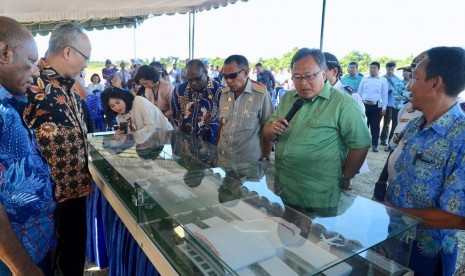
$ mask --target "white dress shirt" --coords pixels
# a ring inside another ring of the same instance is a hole
[[[363,101],[368,101],[375,102],[382,101],[382,110],[386,110],[388,102],[388,84],[387,80],[383,77],[378,76],[374,77],[369,76],[364,78],[363,78],[359,86],[358,93]]]

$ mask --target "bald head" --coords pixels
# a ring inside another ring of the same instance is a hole
[[[35,65],[38,59],[38,55],[37,46],[30,32],[18,22],[8,17],[0,16],[0,84],[6,88],[11,94],[20,94],[25,93],[26,89],[33,83],[33,77],[38,77],[38,69]]]
[[[26,35],[30,35],[29,31],[22,25],[20,23],[13,19],[8,17],[2,16],[0,16],[0,41],[8,43],[9,45],[13,47],[19,44],[22,38]]]

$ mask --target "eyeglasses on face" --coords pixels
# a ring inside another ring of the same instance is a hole
[[[84,59],[87,63],[90,59],[90,57],[89,57],[84,54],[79,50],[76,48],[72,46],[67,46],[70,48],[74,50],[80,54]]]
[[[234,73],[229,74],[225,74],[223,73],[222,75],[225,80],[230,79],[234,79],[244,70],[246,69],[244,68]]]
[[[297,83],[301,82],[304,78],[307,82],[314,80],[316,77],[323,69],[320,69],[318,72],[314,73],[308,73],[304,75],[296,74],[291,77],[292,80]]]

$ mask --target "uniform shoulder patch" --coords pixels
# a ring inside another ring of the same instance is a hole
[[[351,94],[355,93],[355,91],[352,87],[348,86],[344,86],[344,90],[348,93]]]
[[[252,90],[262,93],[264,93],[266,90],[266,86],[263,84],[259,82],[252,80],[251,79],[252,85]]]
[[[226,93],[230,91],[230,88],[227,86],[222,88],[222,93]]]

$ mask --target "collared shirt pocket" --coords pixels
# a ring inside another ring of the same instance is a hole
[[[417,175],[426,180],[430,179],[445,167],[446,158],[445,158],[444,154],[441,150],[435,149],[428,149],[423,152],[415,154],[414,161],[415,171]]]
[[[231,111],[229,109],[227,110],[221,110],[219,114],[220,125],[221,123],[224,126],[228,122]]]
[[[257,112],[244,112],[241,117],[241,124],[244,129],[253,129],[258,123],[258,119]]]
[[[324,146],[331,145],[335,141],[339,140],[339,133],[337,128],[331,120],[327,121],[320,119],[309,119],[306,124],[298,128],[299,136],[297,139],[299,144],[311,146]]]

